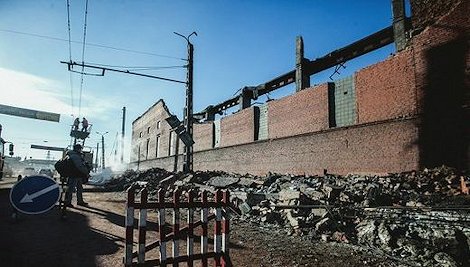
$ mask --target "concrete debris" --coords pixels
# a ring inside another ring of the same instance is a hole
[[[438,264],[439,262],[439,266],[452,267],[456,267],[458,266],[454,259],[450,256],[447,254],[443,252],[439,252],[434,255],[434,259]]]
[[[300,197],[300,191],[296,191],[288,189],[282,189],[279,193],[279,198],[280,200],[285,202],[286,201],[297,199],[301,198]]]
[[[218,177],[213,177],[209,180],[209,184],[215,187],[216,188],[226,188],[232,185],[237,184],[240,180],[240,178],[238,177],[234,177],[226,176],[228,177],[216,176]]]
[[[377,228],[377,235],[380,241],[381,245],[382,248],[389,249],[390,247],[390,242],[392,238],[386,225],[384,221],[382,221]]]
[[[299,222],[298,218],[293,216],[291,210],[287,211],[286,214],[287,220],[288,220],[290,225],[295,229],[299,228],[300,225]]]
[[[251,208],[249,204],[245,202],[244,202],[238,206],[242,213],[242,214],[246,214],[250,213],[252,209]]]
[[[379,176],[351,175],[342,176],[327,174],[323,176],[298,176],[275,174],[271,173],[264,177],[230,174],[223,172],[197,172],[187,175],[180,173],[172,173],[157,168],[144,171],[128,171],[105,184],[104,188],[110,190],[124,190],[135,181],[147,181],[151,196],[160,188],[169,189],[179,188],[186,191],[193,188],[212,191],[219,188],[229,189],[231,193],[231,202],[241,210],[241,216],[232,219],[248,221],[267,227],[280,227],[287,230],[289,234],[305,236],[311,239],[355,244],[376,250],[381,250],[392,259],[400,259],[421,266],[470,266],[470,197],[467,185],[470,180],[468,174],[443,166],[438,168]]]

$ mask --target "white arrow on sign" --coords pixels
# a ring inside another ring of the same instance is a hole
[[[34,199],[55,189],[59,187],[59,185],[55,183],[55,184],[52,185],[41,190],[30,195],[27,192],[25,195],[21,200],[20,203],[33,202],[33,198]]]

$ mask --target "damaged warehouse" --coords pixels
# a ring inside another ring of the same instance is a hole
[[[244,87],[240,95],[195,114],[194,135],[194,170],[223,170],[229,172],[263,175],[269,172],[313,175],[325,172],[340,174],[355,173],[383,173],[415,170],[443,165],[464,169],[469,167],[468,116],[469,112],[468,87],[465,83],[465,68],[468,64],[468,45],[465,37],[468,32],[468,19],[465,1],[451,1],[425,4],[421,1],[411,1],[413,15],[410,20],[405,18],[403,9],[397,8],[394,0],[394,22],[392,26],[318,59],[311,61],[303,57],[303,42],[301,38],[297,38],[297,69],[257,87]],[[156,167],[172,170],[181,170],[184,146],[178,139],[177,135],[165,120],[171,115],[163,100],[160,100],[132,123],[132,146],[131,165],[140,169]],[[310,87],[309,82],[310,75],[383,46],[394,41],[397,53],[383,61],[359,70],[349,77]],[[297,90],[294,94],[259,105],[252,105],[250,100],[295,81]],[[237,113],[215,120],[215,115],[238,104],[241,108]]]
[[[5,159],[27,164],[46,160],[31,157],[29,149],[41,149],[58,173],[32,172],[33,166],[25,166],[20,175],[0,175],[0,235],[3,241],[0,250],[1,266],[177,266],[322,267],[331,266],[410,267],[470,267],[470,99],[469,0],[307,1],[133,1],[77,3],[67,0],[64,6],[35,3],[7,3],[0,18],[11,31],[3,31],[6,53],[0,54],[0,74],[5,73],[6,99],[15,97],[18,105],[28,100],[32,108],[54,108],[62,118],[61,124],[39,126],[1,117],[4,129],[0,145],[16,146]],[[45,60],[65,55],[63,49],[68,49],[63,78]],[[67,28],[68,40],[42,35],[40,30],[59,35],[57,24]],[[63,87],[70,82],[70,105],[64,105]],[[71,41],[77,38],[77,21],[83,24],[83,42]],[[77,44],[82,50],[81,62],[76,57]],[[43,112],[17,107],[20,116],[25,111]],[[31,33],[16,32],[15,28],[31,29]],[[62,110],[71,106],[72,119]],[[50,151],[57,151],[57,158],[50,158]],[[72,89],[79,79],[80,91]],[[89,90],[82,97],[84,83]],[[27,42],[30,37],[45,39]],[[36,17],[46,18],[39,25]],[[29,137],[36,138],[29,148]]]
[[[187,191],[195,188],[212,192],[221,188],[231,190],[231,199],[242,215],[233,217],[233,223],[244,229],[256,228],[252,235],[262,232],[274,237],[263,243],[277,255],[283,253],[283,238],[292,237],[306,247],[310,244],[347,244],[358,249],[351,253],[351,261],[364,249],[375,255],[387,258],[387,264],[374,263],[371,259],[363,261],[363,265],[382,266],[467,266],[470,262],[469,179],[466,170],[470,167],[469,126],[470,101],[466,73],[470,60],[468,48],[468,3],[464,1],[411,1],[412,16],[410,20],[401,15],[398,1],[393,1],[394,21],[392,26],[312,61],[303,58],[303,42],[300,36],[297,40],[296,69],[261,85],[243,88],[239,95],[194,114],[194,173],[182,174],[184,146],[165,119],[173,115],[161,99],[133,122],[131,166],[138,170],[123,175],[107,186],[122,191],[135,181],[147,181],[155,194],[158,189]],[[357,71],[351,76],[310,87],[311,75],[391,43],[395,43],[396,53],[384,60]],[[295,81],[296,92],[291,95],[264,103],[252,102],[260,96]],[[317,266],[317,258],[302,250],[302,256],[293,264],[271,262],[272,266]],[[240,107],[236,113],[216,119],[215,115],[235,106]],[[241,230],[236,236],[245,236]]]

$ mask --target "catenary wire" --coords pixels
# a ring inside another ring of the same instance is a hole
[[[68,39],[69,57],[70,62],[72,59],[71,37],[71,33],[70,14],[70,0],[67,0],[67,14],[68,34]],[[71,112],[73,115],[74,111],[74,103],[73,84],[73,79],[72,72],[69,72],[70,91],[71,97]]]
[[[83,65],[84,64],[86,37],[87,22],[88,6],[88,0],[86,0],[85,12],[84,19],[84,32],[83,37],[82,56],[82,63]],[[79,110],[78,114],[80,118],[81,112],[82,92],[83,92],[84,72],[84,66],[82,65],[81,77],[80,85],[79,104]]]
[[[86,43],[86,46],[90,46],[125,52],[140,54],[166,58],[175,59],[186,61],[187,61],[187,59],[176,57],[160,54],[129,49],[124,48],[120,48],[106,45],[91,43]],[[24,32],[13,30],[4,29],[0,29],[0,32],[4,32],[35,37],[39,38],[52,40],[59,41],[68,42],[68,40],[66,39],[54,37],[50,36]],[[79,41],[75,41],[71,40],[71,43],[81,44],[83,43]]]
[[[100,66],[104,67],[121,68],[131,70],[152,70],[165,69],[184,68],[187,66],[185,65],[165,66],[128,66],[116,65],[102,64],[98,63],[86,62],[85,64]]]

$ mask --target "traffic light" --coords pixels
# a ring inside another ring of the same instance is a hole
[[[14,144],[10,143],[9,146],[9,155],[12,156],[14,155],[14,151],[13,153],[14,148]]]

